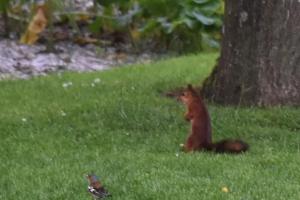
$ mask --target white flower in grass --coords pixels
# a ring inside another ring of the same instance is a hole
[[[61,111],[61,116],[64,116],[62,117],[66,116],[66,113],[64,111]]]
[[[71,82],[66,82],[61,85],[65,88],[67,88],[73,85],[73,83]]]
[[[93,83],[91,83],[91,87],[95,87],[95,84]]]
[[[177,156],[175,157],[179,157],[179,153],[174,154]]]
[[[24,122],[27,122],[27,119],[25,118],[20,119]]]
[[[96,78],[96,80],[95,78],[93,82],[96,83],[100,83],[101,82],[100,78]]]

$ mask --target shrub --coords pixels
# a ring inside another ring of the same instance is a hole
[[[127,1],[123,0],[101,0],[99,2],[103,10],[101,20],[98,20],[98,26],[100,21],[102,22],[101,27],[107,31],[108,30],[128,31],[134,44],[142,45],[146,41],[152,41],[152,47],[160,46],[160,49],[182,51],[199,51],[206,47],[218,47],[218,41],[220,37],[219,31],[222,24],[222,18],[224,7],[223,0],[150,0],[137,0],[139,1],[131,0]]]

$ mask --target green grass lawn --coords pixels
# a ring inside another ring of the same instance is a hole
[[[184,142],[190,125],[183,120],[184,106],[174,100],[163,97],[161,93],[189,83],[200,84],[208,75],[215,63],[216,54],[201,54],[162,61],[152,64],[121,68],[95,73],[68,73],[26,80],[0,81],[0,199],[11,200],[33,200],[74,199],[78,200],[91,199],[87,191],[87,182],[84,175],[92,171],[99,176],[108,190],[112,193],[114,200],[136,199],[205,200],[215,199],[268,200],[289,200],[300,199],[300,109],[287,107],[262,109],[256,108],[238,108],[209,105],[212,121],[214,141],[226,138],[242,138],[250,144],[250,151],[241,155],[219,155],[205,152],[186,154],[179,151],[179,144]],[[228,187],[229,193],[222,192],[222,187]],[[63,87],[66,82],[72,82],[71,86]]]

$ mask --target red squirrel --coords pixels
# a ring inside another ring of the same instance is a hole
[[[216,143],[212,143],[211,123],[209,114],[207,109],[200,95],[199,96],[190,83],[180,96],[179,99],[185,104],[187,108],[187,112],[185,113],[184,118],[191,123],[191,131],[183,147],[185,152],[189,152],[203,150],[213,151],[219,153],[239,153],[244,152],[248,150],[249,146],[248,144],[240,140],[229,140],[231,139],[222,140]]]

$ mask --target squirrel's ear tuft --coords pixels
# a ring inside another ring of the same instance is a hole
[[[191,84],[188,84],[187,87],[187,89],[192,95],[197,96],[198,96],[198,93],[197,92]]]
[[[187,89],[192,90],[193,90],[193,86],[190,84],[188,84],[187,87]]]

